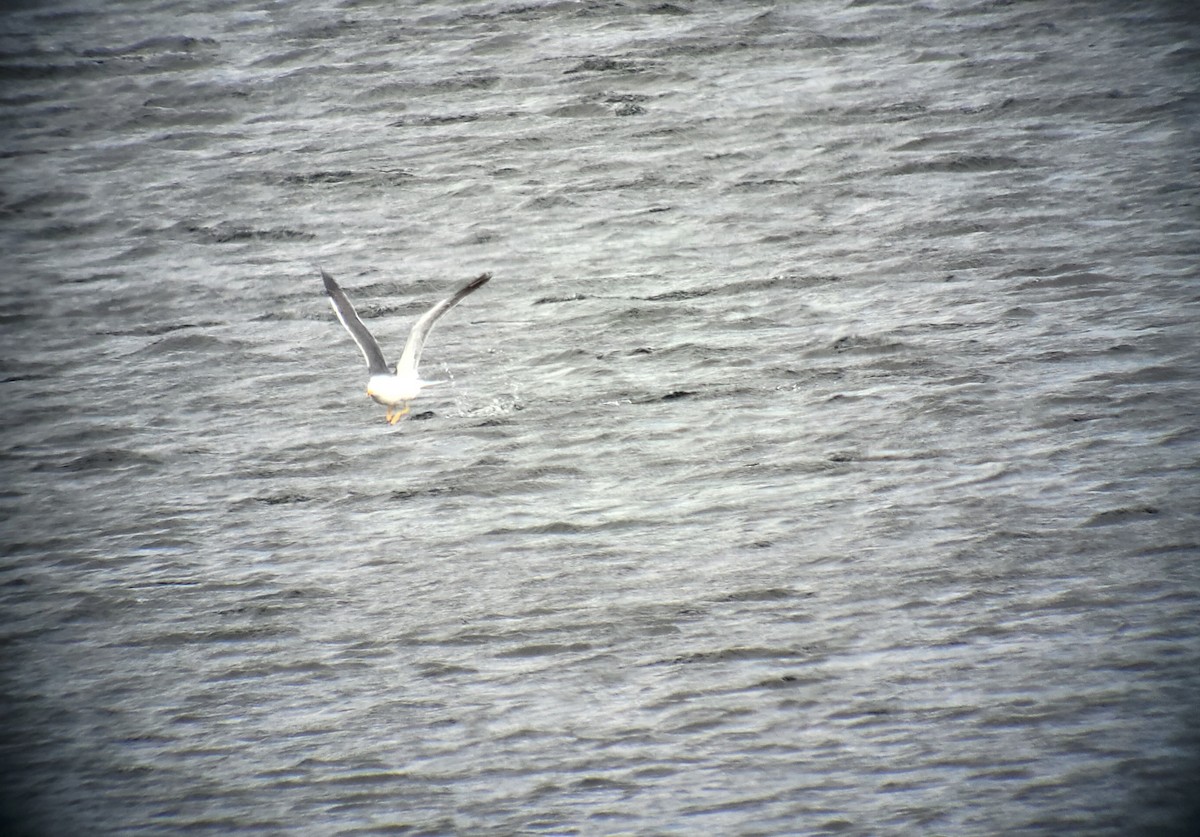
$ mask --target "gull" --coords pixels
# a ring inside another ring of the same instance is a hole
[[[348,297],[329,274],[318,266],[335,314],[360,349],[368,365],[369,377],[366,394],[378,403],[388,407],[386,418],[389,424],[393,425],[410,412],[410,403],[420,392],[422,387],[445,382],[423,380],[419,377],[418,366],[426,340],[436,321],[467,296],[489,281],[492,274],[483,273],[426,311],[413,326],[393,375],[378,343],[360,319]]]

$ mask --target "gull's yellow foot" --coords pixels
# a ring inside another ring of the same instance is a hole
[[[403,409],[393,413],[391,408],[389,408],[387,420],[388,419],[389,424],[393,425],[410,412],[410,406],[406,403]]]

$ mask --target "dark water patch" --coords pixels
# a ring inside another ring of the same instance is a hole
[[[991,225],[982,221],[970,222],[959,220],[928,220],[915,223],[905,229],[905,233],[911,235],[918,235],[924,237],[956,237],[976,235],[988,232],[992,229]]]
[[[613,520],[594,522],[580,522],[565,520],[557,520],[525,527],[500,527],[487,533],[491,535],[519,534],[540,535],[581,535],[615,531],[633,530],[645,527],[653,527],[657,521],[632,518],[622,518]]]
[[[432,679],[467,677],[473,677],[479,675],[479,670],[475,668],[447,663],[431,662],[419,663],[417,667],[421,677]]]
[[[282,179],[283,183],[306,185],[321,183],[342,183],[359,177],[356,172],[348,170],[339,170],[337,171],[319,171],[284,175]]]
[[[34,234],[45,240],[52,240],[71,239],[82,235],[98,233],[110,223],[104,220],[86,221],[68,221],[59,219],[55,216],[47,214],[42,217],[43,223],[36,227]]]
[[[332,680],[337,678],[338,667],[312,661],[275,662],[263,660],[230,667],[205,678],[204,683],[224,683],[269,679],[273,682],[298,684]],[[210,634],[205,639],[212,642],[239,642],[258,639],[263,637],[257,633],[249,634],[233,631],[223,631]]]
[[[808,657],[807,652],[786,648],[775,648],[739,646],[717,650],[694,652],[655,662],[654,665],[687,665],[738,662],[751,662],[783,660]]]
[[[527,211],[537,211],[542,212],[547,211],[572,209],[580,206],[579,202],[565,194],[558,193],[556,194],[536,195],[524,203],[521,208]],[[553,298],[546,297],[544,301],[553,301]]]
[[[121,130],[148,129],[164,129],[182,127],[220,125],[240,121],[241,115],[229,109],[199,108],[174,108],[158,106],[146,106],[127,114],[121,126]],[[188,139],[189,135],[170,133],[156,138],[155,142],[180,142]],[[194,135],[202,140],[221,139],[220,135],[208,133],[198,133]]]
[[[602,91],[593,95],[593,99],[602,103],[615,106],[630,105],[636,106],[647,103],[652,97],[647,94],[612,91]],[[639,110],[639,112],[644,112],[644,110]]]
[[[252,502],[268,505],[291,505],[311,502],[313,498],[307,495],[296,493],[286,493],[258,496],[251,498]]]
[[[654,306],[652,307],[632,307],[622,310],[616,319],[624,324],[644,328],[656,323],[670,323],[685,319],[701,320],[704,314],[700,309],[670,306]],[[724,328],[731,330],[754,327],[770,322],[754,317],[748,317],[739,321],[724,323]]]
[[[681,289],[673,291],[665,292],[644,297],[634,297],[646,301],[676,301],[701,297],[706,296],[714,292],[714,289]]]
[[[728,187],[732,190],[747,192],[763,192],[772,193],[780,189],[789,190],[795,190],[803,185],[800,181],[777,178],[750,178],[737,181]]]
[[[1016,286],[1015,291],[1023,291],[1033,289],[1042,289],[1075,292],[1085,294],[1090,294],[1100,290],[1107,290],[1117,280],[1113,277],[1107,274],[1091,271],[1073,271],[1055,275],[1044,275],[1027,281]]]
[[[1200,442],[1200,427],[1194,426],[1189,426],[1169,431],[1165,434],[1156,440],[1157,444],[1164,446],[1182,446],[1195,444]]]
[[[684,16],[692,14],[690,10],[684,7],[671,3],[660,3],[645,9],[645,13],[655,15],[678,16]]]
[[[63,470],[71,472],[106,471],[118,471],[141,466],[156,467],[164,464],[162,460],[154,456],[133,450],[111,448],[89,452],[59,465],[44,463],[35,465],[32,471]]]
[[[857,335],[845,335],[838,338],[829,345],[829,350],[836,354],[854,353],[874,355],[887,354],[903,351],[907,351],[912,348],[901,342],[890,341],[880,337]]]
[[[23,63],[0,63],[0,81],[17,82],[38,80],[61,79],[66,80],[75,77],[91,76],[109,66],[104,59],[50,61]]]
[[[300,41],[320,41],[331,40],[345,36],[353,37],[356,32],[360,32],[365,23],[351,18],[342,18],[334,21],[308,21],[288,32],[289,38]]]
[[[253,96],[253,90],[234,84],[214,82],[190,85],[183,91],[166,90],[143,101],[142,106],[149,109],[161,109],[171,111],[189,111],[195,109],[202,103],[211,106],[215,103],[240,105],[242,100]]]
[[[171,131],[159,135],[151,139],[156,146],[176,151],[187,151],[204,150],[210,148],[215,144],[232,140],[237,138],[233,135],[208,131]]]
[[[873,122],[905,122],[925,116],[929,111],[928,105],[918,101],[904,100],[888,102],[873,102],[848,108],[837,114],[835,118],[844,121],[855,122],[868,119]]]
[[[587,119],[611,116],[610,111],[602,105],[590,102],[559,106],[546,111],[546,116],[562,119]]]
[[[217,336],[192,332],[182,333],[175,331],[169,336],[154,342],[139,350],[134,354],[164,355],[186,353],[198,353],[222,350],[227,351],[239,345]]]
[[[158,336],[191,329],[217,327],[225,324],[210,320],[196,323],[179,323],[149,324],[128,329],[99,332],[107,336],[130,337]]]
[[[0,206],[0,214],[10,214],[39,213],[41,217],[51,217],[46,210],[75,205],[86,202],[89,198],[87,194],[69,189],[59,188],[53,188],[45,191],[39,191],[15,200],[5,200]]]
[[[71,285],[88,285],[97,283],[123,279],[126,274],[122,272],[114,271],[99,271],[66,280]]]
[[[789,271],[758,279],[745,279],[733,281],[713,291],[722,295],[737,295],[754,292],[769,291],[802,290],[810,287],[845,281],[846,277],[833,273],[821,274],[800,271]]]
[[[323,311],[309,310],[272,310],[251,317],[251,322],[295,322],[302,321],[328,323],[331,315],[328,310]],[[366,318],[366,311],[359,310],[360,317]],[[298,294],[296,298],[307,297],[307,294]]]
[[[431,114],[406,116],[392,122],[388,123],[388,127],[396,128],[414,126],[423,127],[447,125],[475,122],[482,117],[476,113],[457,113],[455,114]]]
[[[761,589],[749,589],[730,593],[717,600],[723,602],[754,602],[777,601],[799,598],[809,598],[815,594],[811,592],[798,592],[792,589],[784,588],[765,588]]]
[[[213,226],[190,224],[181,224],[182,229],[196,236],[197,240],[203,243],[215,243],[220,244],[250,240],[261,241],[280,241],[299,240],[306,241],[316,239],[315,234],[299,230],[284,228],[265,229],[243,226],[228,222],[223,222]]]
[[[250,68],[261,69],[272,69],[302,65],[312,58],[312,50],[307,47],[303,48],[294,48],[272,53],[256,60],[250,64]]]
[[[815,688],[820,688],[820,684],[823,678],[819,676],[803,676],[789,673],[775,676],[757,681],[749,686],[747,690],[756,691],[762,690],[775,691],[802,688],[810,689]]]
[[[175,35],[173,36],[157,36],[141,40],[129,45],[117,47],[100,47],[85,49],[81,54],[86,57],[142,55],[156,55],[166,53],[187,53],[211,50],[220,45],[216,40],[206,37],[197,38],[185,35]]]
[[[38,364],[42,367],[39,371],[30,370],[26,371],[6,370],[0,378],[0,383],[14,383],[44,381],[54,379],[62,367],[54,367],[44,364]],[[24,322],[27,318],[23,317],[16,317],[9,319],[0,316],[0,325],[9,325],[20,322]]]
[[[637,790],[636,786],[626,782],[616,780],[601,776],[588,776],[571,783],[569,787],[570,791],[591,793],[602,792],[612,792],[631,793]]]
[[[592,650],[593,646],[588,643],[569,643],[565,644],[549,643],[536,643],[524,645],[515,648],[498,651],[495,655],[499,658],[534,658],[567,654],[575,654]]]
[[[1195,380],[1195,371],[1179,366],[1169,366],[1158,364],[1153,364],[1139,368],[1099,374],[1087,379],[1092,382],[1105,384],[1109,386],[1140,386],[1170,383],[1184,383]],[[1151,392],[1150,397],[1156,397]]]
[[[217,643],[235,644],[256,643],[266,640],[298,635],[297,629],[274,620],[269,623],[211,628],[199,626],[192,630],[166,631],[143,640],[144,644],[165,647],[191,646],[196,644]],[[260,609],[256,615],[260,616],[269,615],[269,611]],[[243,609],[225,614],[231,616],[247,611]],[[216,673],[212,679],[217,680],[222,679],[222,674]]]
[[[389,496],[391,500],[403,502],[419,498],[438,497],[453,497],[470,495],[471,491],[460,486],[446,485],[437,485],[418,488],[412,488],[398,489],[391,492]]]
[[[901,152],[918,151],[933,148],[957,148],[972,137],[971,132],[961,131],[953,132],[941,132],[929,134],[897,145],[891,150]]]
[[[501,76],[491,73],[464,71],[464,72],[431,79],[419,78],[400,78],[390,77],[384,84],[377,84],[369,88],[366,95],[370,99],[393,103],[399,102],[403,103],[410,99],[426,96],[446,97],[453,94],[488,90],[500,84]]]
[[[617,58],[609,56],[595,56],[584,59],[568,69],[563,71],[565,75],[580,73],[606,73],[610,72],[631,73],[641,72],[646,69],[645,65],[633,60]]]
[[[69,597],[69,602],[61,611],[60,617],[63,624],[84,623],[107,620],[118,617],[123,613],[138,606],[136,598],[129,595],[123,595],[114,591],[77,593]]]
[[[594,297],[580,293],[569,296],[548,296],[535,299],[531,304],[535,305],[582,301],[594,298]]]
[[[928,160],[906,163],[891,169],[889,174],[896,175],[931,173],[985,173],[1014,170],[1032,165],[1015,157],[977,154],[960,154]]]
[[[1111,509],[1095,514],[1088,519],[1086,526],[1108,526],[1150,520],[1158,515],[1160,511],[1156,506],[1140,506],[1138,507],[1126,507]]]

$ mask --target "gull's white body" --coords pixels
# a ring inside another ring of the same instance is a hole
[[[402,377],[398,374],[379,374],[370,376],[367,386],[367,394],[378,403],[391,407],[396,407],[403,403],[414,400],[419,394],[423,386],[436,382],[427,382],[420,380],[418,376]]]
[[[417,370],[426,338],[437,320],[464,298],[487,282],[492,276],[487,272],[463,286],[452,296],[439,302],[422,315],[414,325],[394,373],[390,370],[378,343],[362,322],[349,299],[328,273],[321,269],[322,278],[335,314],[359,347],[368,365],[370,375],[366,393],[378,403],[388,407],[387,420],[392,425],[409,412],[409,403],[418,396],[422,388],[441,382],[421,380]]]

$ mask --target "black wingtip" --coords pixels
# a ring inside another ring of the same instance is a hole
[[[317,265],[317,269],[320,271],[325,289],[329,294],[333,294],[339,287],[334,280],[324,269]]]

